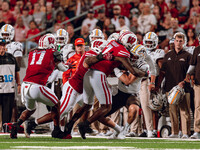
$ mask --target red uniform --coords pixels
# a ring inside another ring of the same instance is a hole
[[[104,49],[102,52],[103,54],[109,52],[111,52],[113,56],[117,57],[121,57],[130,58],[130,54],[124,46],[120,44],[113,40],[109,43],[108,44]],[[95,69],[101,71],[106,74],[107,77],[111,72],[112,72],[115,67],[118,67],[121,63],[117,61],[112,61],[104,60],[99,62],[98,62],[91,66],[91,69]]]
[[[74,67],[70,69],[69,69],[63,73],[63,84],[64,84],[70,79],[68,78],[72,78],[74,75],[79,64],[80,60],[82,56],[81,54],[76,54],[78,53],[75,54],[67,60],[66,65],[68,63],[72,63],[70,64],[74,65]]]
[[[83,66],[84,59],[88,56],[94,56],[98,54],[91,50],[87,52],[82,56],[82,58],[80,60],[79,64],[73,77],[69,79],[69,83],[77,92],[81,94],[83,91],[83,78],[85,74],[88,70],[88,69]]]
[[[50,76],[53,71],[55,67],[54,57],[53,53],[56,51],[53,49],[39,50],[38,49],[31,51],[29,54],[28,63],[28,67],[26,71],[26,75],[23,81],[25,82],[29,82],[36,83],[41,85],[45,85],[47,81],[49,76]]]

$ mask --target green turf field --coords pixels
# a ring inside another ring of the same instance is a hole
[[[124,140],[109,140],[105,138],[91,138],[91,137],[84,140],[79,137],[75,137],[72,139],[68,140],[56,139],[52,138],[49,136],[45,136],[26,138],[21,136],[16,139],[10,139],[9,135],[1,135],[0,138],[0,148],[3,149],[105,149],[113,149],[111,150],[118,149],[116,150],[123,149],[200,149],[200,141],[194,140],[181,140],[153,139],[146,139],[132,138],[128,138]]]

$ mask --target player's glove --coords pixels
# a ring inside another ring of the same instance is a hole
[[[111,54],[114,52],[108,52],[104,54],[101,52],[101,53],[96,56],[96,57],[99,61],[103,60],[107,60],[111,61],[114,60],[114,56]]]
[[[69,61],[64,65],[68,66],[69,69],[74,69],[76,65],[72,63],[74,62],[73,61]]]

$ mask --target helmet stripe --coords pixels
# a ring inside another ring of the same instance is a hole
[[[5,32],[7,32],[7,30],[8,24],[6,24],[5,28]]]
[[[151,37],[152,31],[151,33],[150,31],[148,38],[149,40]]]
[[[98,36],[98,29],[96,29],[96,36]]]
[[[141,47],[141,44],[137,45],[131,52],[133,53],[137,50],[140,45]]]
[[[61,28],[59,35],[60,33],[60,37],[62,34],[62,30]]]
[[[173,104],[174,101],[180,91],[178,90],[175,95],[170,104]]]

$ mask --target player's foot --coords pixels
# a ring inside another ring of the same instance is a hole
[[[30,120],[32,121],[26,121],[25,124],[26,128],[25,129],[25,136],[29,138],[31,133],[32,133],[32,129],[33,131],[37,125],[35,122],[36,121]]]
[[[17,123],[14,123],[11,127],[11,129],[10,138],[15,139],[17,139],[17,135],[18,129],[19,127]]]
[[[71,133],[74,123],[70,121],[70,122],[65,125],[65,131],[67,134],[71,134]]]
[[[84,121],[86,122],[81,122],[78,124],[79,130],[80,133],[82,138],[85,139],[86,139],[86,138],[85,134],[88,133],[92,133],[93,131],[90,127],[88,121]]]

